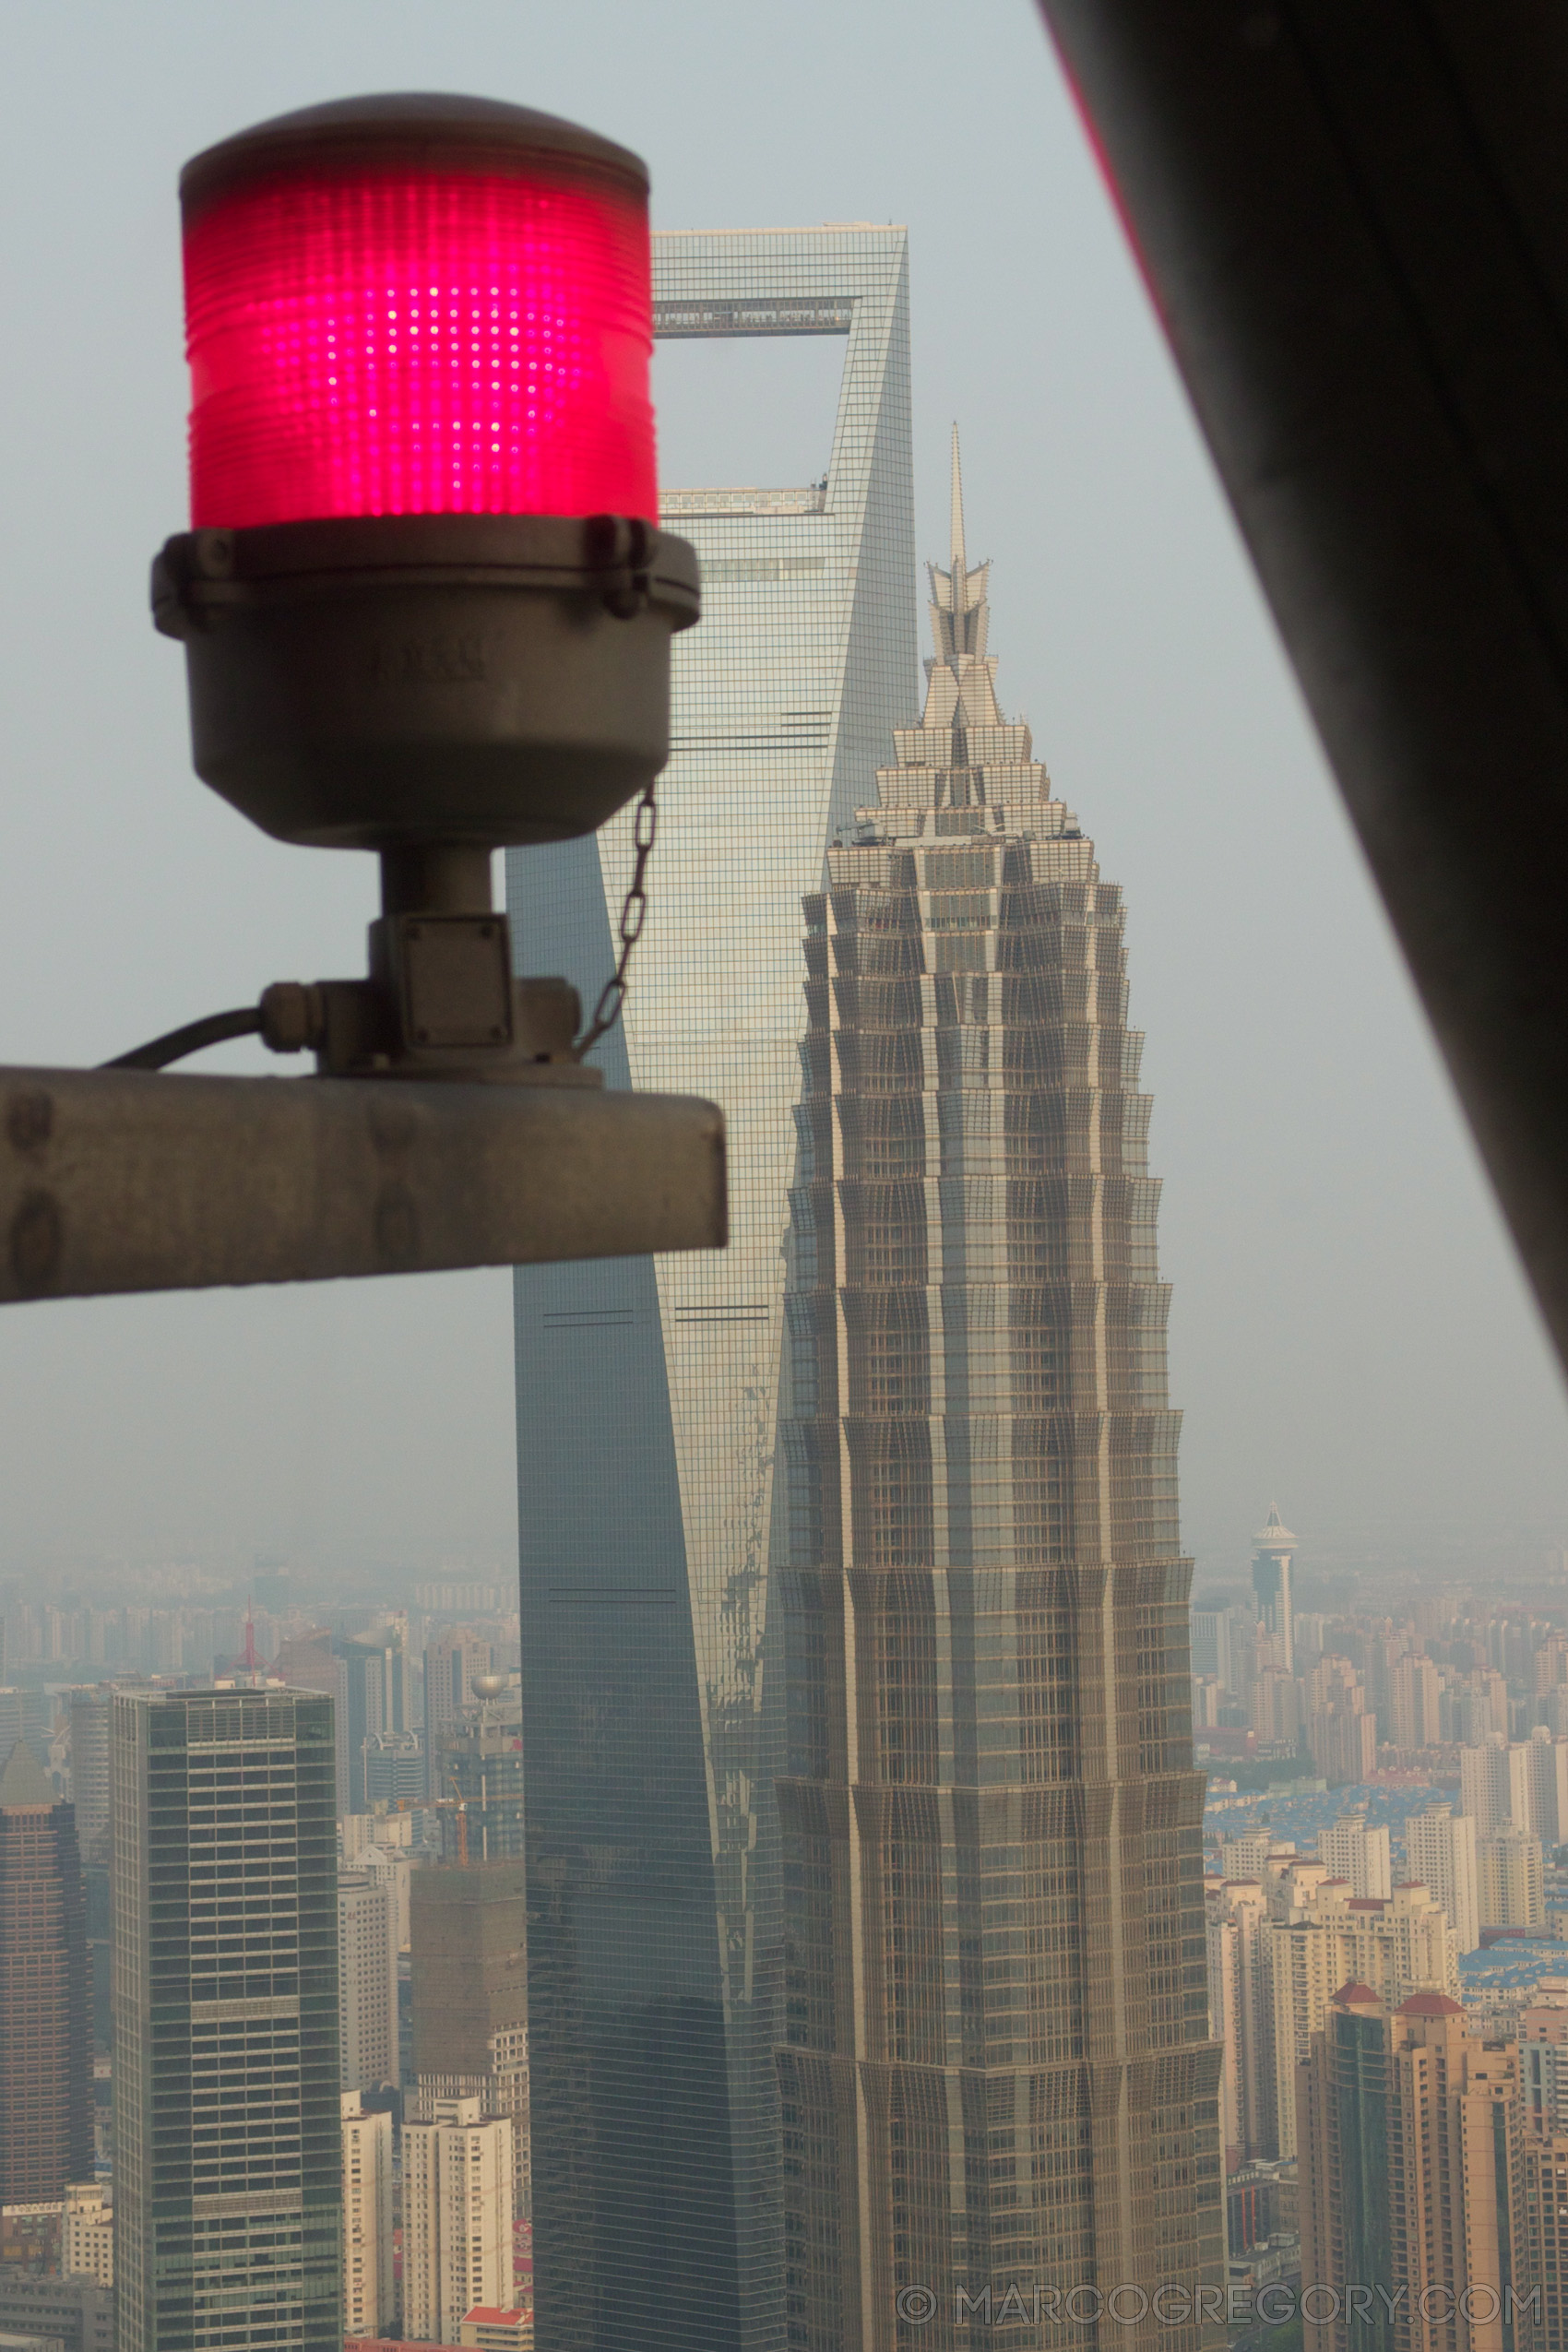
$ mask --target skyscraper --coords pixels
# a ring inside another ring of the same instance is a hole
[[[916,670],[906,237],[898,228],[860,227],[655,238],[655,333],[670,337],[842,336],[846,351],[837,413],[820,480],[798,486],[666,491],[662,519],[696,544],[704,571],[704,622],[673,647],[672,758],[659,789],[664,821],[649,871],[649,911],[624,1021],[597,1051],[610,1084],[696,1091],[722,1102],[728,1119],[731,1241],[726,1253],[524,1269],[517,1278],[524,1726],[531,1887],[530,2018],[536,2154],[536,2295],[540,2340],[554,2347],[767,2347],[782,2341],[777,2043],[780,2027],[778,1842],[772,1810],[778,1693],[766,1595],[782,1540],[775,1458],[789,1207],[801,1087],[800,895],[819,886],[825,850],[865,801]],[[591,1004],[612,967],[612,923],[631,870],[631,811],[595,838],[512,856],[509,899],[521,968],[565,973]]]
[[[374,2338],[391,2334],[395,2321],[394,2281],[393,2136],[390,2112],[365,2113],[360,2091],[341,2094],[342,2173],[344,2246],[344,2326],[346,2337]]]
[[[102,2184],[93,2178],[70,2183],[65,2190],[61,2239],[61,2270],[64,2276],[89,2276],[100,2286],[112,2287],[113,2275],[113,2207]]]
[[[414,2083],[408,2112],[428,2120],[438,2099],[478,2097],[483,2116],[509,2118],[514,2131],[514,2193],[519,2212],[531,2209],[530,2181],[527,1872],[521,1860],[425,1867],[413,1873],[409,1890]]]
[[[1332,1788],[1368,1782],[1376,1768],[1378,1723],[1375,1714],[1369,1709],[1364,1686],[1350,1662],[1336,1656],[1324,1656],[1305,1679],[1307,1707],[1307,1744],[1315,1764]]]
[[[386,1628],[385,1633],[360,1640],[344,1640],[334,1643],[334,1655],[346,1669],[347,1701],[346,1713],[349,1755],[347,1811],[357,1812],[366,1811],[365,1747],[370,1737],[412,1730],[412,1697],[405,1624]]]
[[[932,570],[933,649],[921,722],[895,730],[897,760],[827,855],[827,889],[804,895],[808,1035],[790,1259],[788,1416],[784,1423],[788,1752],[778,1793],[786,1874],[787,2038],[782,2059],[790,2341],[869,2352],[897,2341],[900,2295],[932,2290],[943,2345],[983,2337],[955,2316],[957,2295],[1120,2287],[1123,2343],[1196,2344],[1198,2318],[1164,2326],[1127,2299],[1218,2282],[1223,2260],[1218,2047],[1208,2037],[1200,1833],[1203,1779],[1191,1766],[1186,1561],[1180,1554],[1166,1346],[1138,1033],[1128,1027],[1122,897],[1034,754],[1028,726],[1003,718],[988,642],[988,565],[968,565],[955,435],[950,568]]]
[[[1265,1888],[1258,1880],[1211,1881],[1206,1894],[1210,2031],[1223,2048],[1220,2124],[1228,2170],[1257,2156],[1271,2155],[1277,2142],[1272,1990],[1268,1970],[1268,1930]]]
[[[234,1689],[115,1693],[113,1740],[117,2297],[119,2352],[339,2352],[341,2335],[341,2182],[332,1698],[315,1693]]]
[[[18,1739],[0,1765],[0,2204],[61,2199],[67,2182],[90,2176],[93,2168],[92,2041],[83,1889],[72,1805],[57,1803],[48,1778],[29,1748]]]
[[[340,1871],[338,1879],[339,2024],[339,2073],[342,2090],[355,2091],[396,2083],[398,2075],[398,1953],[392,1890],[362,1871]]]
[[[1264,2152],[1288,2161],[1298,2156],[1297,2084],[1299,2064],[1308,2055],[1312,2034],[1321,2029],[1336,1987],[1349,1980],[1368,1984],[1391,2009],[1417,1991],[1455,1996],[1459,1988],[1455,1930],[1428,1886],[1400,1884],[1387,1900],[1351,1896],[1344,1883],[1325,1880],[1320,1863],[1289,1867],[1273,1891],[1274,1916],[1266,1930],[1265,1962],[1272,1998],[1276,2144]]]
[[[457,1800],[462,1809],[440,1814],[444,1858],[479,1862],[520,1859],[524,1853],[524,1763],[517,1693],[494,1691],[494,1680],[485,1677],[483,1692],[452,1722],[434,1735],[432,1788],[445,1799]]]
[[[349,1668],[343,1657],[336,1654],[330,1628],[318,1627],[279,1642],[271,1670],[277,1678],[293,1689],[319,1691],[331,1694],[334,1701],[334,1736],[336,1764],[336,1809],[340,1816],[352,1812],[350,1764],[354,1744],[350,1732]],[[422,1794],[422,1778],[418,1792]]]
[[[1281,1523],[1277,1505],[1271,1504],[1266,1524],[1253,1538],[1253,1584],[1258,1621],[1280,1646],[1277,1663],[1287,1671],[1292,1670],[1294,1658],[1291,1572],[1296,1538]]]
[[[1508,1743],[1497,1733],[1460,1752],[1462,1811],[1474,1819],[1478,1837],[1507,1823],[1536,1835],[1549,1851],[1568,1836],[1568,1740],[1557,1737],[1545,1726],[1537,1727],[1526,1740]]]
[[[78,1848],[84,1864],[93,1856],[99,1841],[109,1825],[110,1807],[109,1773],[111,1693],[105,1685],[96,1690],[74,1690],[70,1699],[70,1740],[71,1791]]]
[[[1389,1831],[1386,1825],[1370,1826],[1363,1810],[1344,1815],[1319,1835],[1317,1854],[1334,1878],[1344,1882],[1352,1896],[1389,1898],[1393,1893]]]
[[[1530,1832],[1506,1821],[1476,1841],[1478,1916],[1480,1927],[1503,1927],[1540,1930],[1546,1927],[1542,1840]]]
[[[479,2098],[437,2099],[431,2120],[406,2121],[403,2135],[403,2335],[457,2345],[464,2314],[474,2305],[511,2306],[513,2287],[513,2165],[511,2131],[504,2120],[485,2120]]]
[[[1300,2067],[1301,2277],[1305,2341],[1325,2352],[1387,2352],[1408,2344],[1465,2346],[1467,2352],[1503,2352],[1531,2336],[1512,2297],[1522,2292],[1531,2257],[1526,2223],[1524,2144],[1516,2048],[1469,2032],[1460,2002],[1437,1991],[1416,1992],[1392,2012],[1364,1982],[1340,1987]]]
[[[474,1676],[490,1671],[493,1661],[492,1645],[464,1626],[445,1627],[426,1645],[424,1652],[424,1733],[429,1794],[438,1797],[449,1794],[441,1778],[444,1735],[461,1728],[465,1712],[475,1705],[472,1685]]]
[[[1408,1817],[1405,1829],[1408,1877],[1428,1886],[1455,1929],[1456,1950],[1460,1955],[1478,1948],[1479,1929],[1475,1822],[1466,1814],[1455,1814],[1448,1804],[1432,1804],[1420,1814]]]

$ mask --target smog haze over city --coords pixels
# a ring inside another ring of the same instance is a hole
[[[184,158],[249,120],[366,88],[480,91],[590,123],[648,158],[660,229],[896,220],[909,227],[918,554],[944,557],[949,425],[961,423],[972,560],[990,556],[1004,691],[1127,898],[1131,1006],[1155,1103],[1150,1167],[1163,1178],[1162,1271],[1173,1284],[1171,1397],[1182,1409],[1182,1532],[1203,1587],[1243,1577],[1251,1533],[1274,1495],[1302,1539],[1300,1573],[1376,1563],[1455,1581],[1557,1551],[1568,1534],[1562,1386],[1047,42],[1025,0],[975,0],[960,41],[937,6],[663,6],[275,0],[267,9],[65,5],[8,13],[10,114],[0,206],[9,344],[0,480],[7,532],[0,1057],[85,1064],[277,979],[355,968],[374,889],[371,860],[270,843],[191,776],[179,655],[147,621],[146,561],[185,514],[176,174]],[[0,1318],[0,1573],[18,1593],[140,1587],[239,1593],[257,1557],[289,1562],[303,1590],[380,1578],[389,1598],[442,1566],[508,1581],[516,1545],[509,1280],[498,1273],[25,1308]],[[837,354],[810,339],[796,346],[665,346],[654,364],[666,482],[808,481],[826,466]],[[266,1057],[242,1044],[205,1066],[259,1069]]]
[[[10,1285],[90,1288],[96,1186],[145,1189],[102,1246],[145,1279],[148,1228],[188,1217],[249,1273],[529,1256],[510,1268],[8,1305],[0,1328],[0,2347],[30,2352],[965,2352],[1073,2341],[1121,2352],[1568,2347],[1568,1486],[1563,1385],[1058,63],[1030,0],[574,0],[64,1],[8,12],[0,246],[3,312],[0,1016]],[[1306,242],[1286,278],[1263,205],[1245,229],[1282,311],[1228,390],[1309,350],[1338,380],[1307,398],[1309,465],[1253,386],[1281,537],[1322,524],[1347,386],[1400,445],[1447,363],[1435,338],[1381,407],[1363,350],[1454,296],[1467,382],[1431,438],[1465,455],[1466,399],[1529,381],[1523,331],[1467,314],[1490,206],[1510,266],[1538,187],[1487,152],[1529,6],[1461,41],[1454,13],[1087,4],[1082,22],[1199,55],[1206,174],[1232,137]],[[1415,566],[1476,486],[1396,494],[1391,438],[1357,517],[1397,544],[1400,706],[1483,677],[1409,619]],[[1426,270],[1396,280],[1326,109],[1349,56],[1370,170],[1389,148]],[[1342,529],[1313,612],[1340,665],[1314,707],[1366,690],[1381,653]],[[1505,901],[1525,977],[1497,1065],[1547,1067],[1551,856],[1534,927]],[[370,851],[285,847],[193,776],[187,659],[208,772],[301,794],[297,830],[373,841]],[[185,1024],[268,997],[177,1074],[68,1078]],[[1368,738],[1369,790],[1455,831],[1436,754],[1396,779],[1393,727]],[[1157,87],[1119,184],[1146,204],[1182,94]],[[1515,408],[1483,446],[1496,537],[1508,434],[1550,446],[1563,399]],[[1512,597],[1461,552],[1425,578],[1488,627]],[[1538,815],[1551,794],[1506,741],[1492,764]],[[1313,162],[1256,136],[1288,100]]]

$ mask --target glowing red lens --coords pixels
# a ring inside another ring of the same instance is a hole
[[[647,212],[631,196],[556,178],[401,168],[279,174],[219,199],[187,229],[184,246],[188,353],[192,374],[190,450],[193,527],[237,527],[330,517],[437,513],[657,516],[656,478],[647,365],[652,346]]]

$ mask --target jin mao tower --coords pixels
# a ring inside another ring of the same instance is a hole
[[[897,762],[827,856],[827,888],[804,896],[808,1021],[788,1300],[790,1358],[780,1456],[788,1479],[787,1769],[778,1789],[784,1861],[787,2031],[781,2054],[790,2341],[834,2347],[1039,2344],[1051,2292],[1099,2290],[1103,2340],[1181,2349],[1203,2334],[1195,2288],[1221,2277],[1218,2047],[1208,2039],[1200,1842],[1202,1777],[1191,1768],[1185,1561],[1177,1538],[1176,1417],[1167,1403],[1165,1323],[1138,1033],[1128,1028],[1122,898],[1033,754],[1028,728],[1003,719],[988,643],[988,565],[968,566],[955,434],[950,568],[932,571],[933,648],[922,721],[895,731]]]

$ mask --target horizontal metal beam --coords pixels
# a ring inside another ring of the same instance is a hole
[[[220,1078],[132,1072],[0,1068],[0,1301],[555,1261],[723,1246],[727,1235],[723,1114],[700,1099],[552,1087],[374,1080]]]

